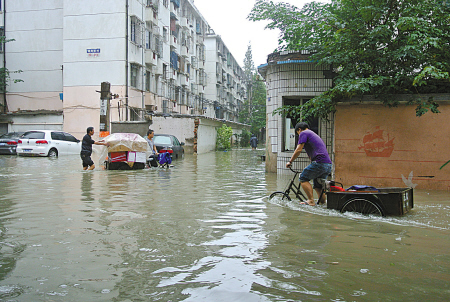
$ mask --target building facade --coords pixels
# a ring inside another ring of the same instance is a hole
[[[215,100],[213,106],[214,112],[209,112],[209,116],[237,122],[239,113],[242,108],[246,94],[244,80],[244,73],[229,50],[228,50],[221,37],[218,34],[217,36],[211,28],[206,37],[205,41],[206,49],[206,61],[207,85],[205,91],[205,97],[211,100]]]
[[[100,125],[100,92],[102,82],[110,82],[110,92],[115,96],[109,101],[109,121],[128,121],[151,120],[153,116],[188,115],[237,120],[237,109],[218,116],[216,103],[229,100],[238,106],[237,96],[230,92],[227,98],[217,99],[217,93],[206,96],[206,92],[216,88],[216,79],[208,79],[207,34],[211,30],[206,20],[190,0],[126,0],[92,1],[42,0],[38,1],[20,0],[1,0],[1,27],[6,38],[14,40],[3,45],[3,65],[12,72],[21,69],[22,73],[12,73],[6,93],[1,96],[2,112],[0,116],[1,132],[35,129],[62,129],[80,138],[84,135],[86,127],[93,126],[98,129]],[[236,70],[227,74],[238,79],[243,71],[233,59],[231,67]],[[24,81],[14,84],[14,77]],[[234,84],[240,80],[230,80]]]

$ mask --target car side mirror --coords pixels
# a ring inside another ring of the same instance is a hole
[[[78,143],[81,141],[78,139],[75,141]]]
[[[183,146],[186,144],[183,142],[180,143],[182,147]]]

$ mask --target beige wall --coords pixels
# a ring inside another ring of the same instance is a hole
[[[9,93],[7,95],[7,102],[9,112],[14,112],[22,110],[62,110],[63,106],[63,103],[60,99],[60,92],[31,92]]]
[[[335,119],[335,162],[336,180],[342,182],[345,187],[358,184],[379,187],[401,187],[410,186],[410,182],[419,189],[427,189],[450,190],[450,163],[441,170],[439,168],[450,159],[450,127],[448,127],[450,119],[450,104],[441,104],[439,108],[440,114],[427,113],[421,117],[415,117],[415,106],[401,105],[397,108],[389,108],[382,105],[338,105]],[[375,145],[370,145],[370,136],[366,136],[366,145],[363,141],[366,134],[371,134],[378,130],[378,137],[382,136],[385,141],[391,140],[392,153],[389,144],[383,148],[381,138],[373,138],[372,142],[378,142],[379,149],[374,149]]]

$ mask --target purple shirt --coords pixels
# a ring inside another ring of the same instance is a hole
[[[307,154],[311,161],[315,161],[318,163],[332,163],[326,148],[326,146],[322,139],[315,133],[308,129],[301,132],[299,136],[298,144],[304,144],[304,148]]]

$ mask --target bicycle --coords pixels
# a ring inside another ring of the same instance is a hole
[[[300,202],[306,202],[307,198],[302,192],[300,183],[296,186],[295,182],[298,176],[302,171],[293,170],[290,166],[289,169],[295,174],[284,191],[277,191],[272,193],[269,197],[269,199],[276,197],[281,197],[281,200],[286,200],[291,201],[290,192],[294,193],[296,198],[300,200]],[[318,181],[322,186],[321,196],[331,189],[329,187],[338,185],[343,188],[342,184],[334,181],[330,181],[326,179],[318,179]]]
[[[406,190],[398,188],[389,188],[378,190],[381,192],[363,191],[344,191],[343,184],[335,181],[324,179],[317,179],[322,186],[321,194],[326,194],[328,199],[327,208],[337,210],[342,213],[347,212],[355,212],[377,216],[385,216],[390,213],[399,215],[397,211],[391,210],[392,206],[387,208],[388,203],[394,203],[395,208],[403,208],[398,206],[404,204],[405,212],[409,211],[413,206],[412,197],[412,189]],[[284,191],[278,191],[274,192],[270,195],[269,199],[276,197],[281,197],[281,200],[286,200],[291,201],[290,193],[294,193],[296,198],[301,202],[306,202],[307,199],[301,190],[300,182],[297,186],[295,182],[298,176],[303,171],[296,171],[290,167],[288,168],[295,174]]]

